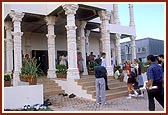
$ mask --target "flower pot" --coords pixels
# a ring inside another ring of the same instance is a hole
[[[67,75],[65,74],[57,74],[57,78],[67,78]]]
[[[89,71],[88,74],[89,75],[95,75],[93,71]]]
[[[37,83],[37,78],[35,77],[30,76],[28,77],[27,78],[30,86],[31,85],[36,85]]]
[[[24,82],[28,82],[28,79],[26,78],[20,77],[20,81]]]
[[[11,81],[4,81],[4,87],[10,87],[11,85]]]

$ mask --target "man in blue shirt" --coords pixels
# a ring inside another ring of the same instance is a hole
[[[106,53],[103,52],[101,55],[101,59],[102,61],[101,66],[105,67],[106,69],[106,63],[105,56],[106,58]],[[106,90],[110,90],[108,87],[107,75],[104,77],[105,81]]]
[[[103,66],[101,66],[102,60],[100,59],[97,60],[98,66],[96,66],[94,67],[94,71],[96,79],[96,103],[98,104],[102,103],[100,104],[105,105],[106,103],[106,98],[105,83],[105,79],[104,79],[107,74],[106,68]],[[100,102],[100,98],[101,96],[101,100]]]
[[[148,62],[150,65],[148,69],[147,70],[147,77],[148,81],[146,85],[147,90],[148,94],[149,106],[149,110],[151,111],[155,111],[155,105],[154,98],[158,101],[160,105],[164,108],[164,96],[162,96],[162,79],[163,75],[162,73],[162,69],[159,65],[155,63],[155,57],[152,55],[148,55],[147,58]]]

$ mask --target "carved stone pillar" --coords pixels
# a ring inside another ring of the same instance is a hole
[[[74,4],[66,4],[62,6],[65,11],[65,13],[67,16],[67,25],[65,26],[67,30],[67,41],[68,57],[68,66],[67,75],[67,79],[78,79],[80,78],[79,73],[77,66],[77,50],[76,45],[77,47],[76,42],[76,28],[77,28],[75,24],[75,15],[78,8],[78,5]]]
[[[86,35],[86,52],[88,56],[90,54],[89,41],[90,30],[86,30],[85,37]]]
[[[118,14],[118,5],[117,4],[113,4],[113,8],[114,18],[114,24],[120,24],[120,22]]]
[[[116,41],[117,55],[117,65],[121,64],[121,51],[120,42],[121,34],[116,34]]]
[[[135,58],[136,60],[136,50],[135,39],[136,37],[135,36],[131,36],[130,38],[132,43],[132,64],[134,61]]]
[[[108,75],[108,76],[112,76],[113,75],[111,63],[111,54],[110,39],[110,32],[109,27],[110,13],[106,11],[100,11],[99,14],[100,18],[102,22],[101,23],[101,36],[102,36],[101,40],[102,38],[103,52],[107,53],[106,54],[106,61],[107,67],[106,67]]]
[[[79,24],[80,25],[79,28],[80,42],[80,49],[82,54],[83,60],[83,64],[84,70],[83,75],[88,75],[88,73],[86,65],[86,50],[85,46],[86,48],[85,39],[85,29],[84,31],[87,22],[83,21],[80,21]]]
[[[12,11],[11,12],[9,15],[12,19],[12,20],[14,27],[14,32],[12,34],[14,37],[14,67],[13,82],[13,86],[17,86],[19,81],[19,73],[21,72],[22,62],[21,42],[21,37],[23,34],[23,32],[21,32],[21,23],[23,16],[24,18],[24,13],[20,13]]]
[[[129,8],[130,20],[129,26],[132,27],[136,28],[135,27],[134,17],[133,8],[133,4],[129,4]]]
[[[56,69],[55,66],[56,68],[55,63],[55,38],[56,36],[54,32],[54,26],[56,21],[56,17],[54,16],[49,16],[51,17],[46,17],[45,19],[47,23],[48,29],[48,34],[46,35],[48,39],[48,56],[49,68],[47,73],[47,77],[50,78],[55,78],[56,76],[56,72],[55,74]]]
[[[5,22],[6,37],[5,41],[6,43],[6,68],[5,72],[8,73],[12,73],[13,67],[13,41],[11,32],[12,28],[12,22]]]

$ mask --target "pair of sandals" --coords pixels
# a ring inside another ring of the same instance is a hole
[[[73,94],[73,93],[69,95],[69,98],[73,98],[77,96]],[[68,94],[66,93],[61,93],[57,95],[68,96]]]
[[[58,95],[67,96],[69,95],[66,93],[61,93]]]

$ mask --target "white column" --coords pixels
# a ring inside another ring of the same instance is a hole
[[[12,34],[14,37],[14,67],[13,82],[13,86],[17,86],[19,81],[19,73],[21,72],[22,62],[21,43],[21,37],[23,34],[23,32],[21,32],[21,23],[23,16],[24,18],[24,13],[20,13],[12,11],[11,12],[9,15],[12,19],[12,20],[14,27],[14,32]]]
[[[117,51],[116,49],[117,53],[117,65],[121,64],[121,53],[120,40],[121,34],[118,34],[117,32],[116,37],[116,45]]]
[[[129,26],[132,27],[136,28],[135,27],[134,18],[133,8],[133,4],[129,4],[129,8],[130,20]]]
[[[134,61],[135,58],[136,60],[136,51],[135,38],[137,37],[134,36],[132,36],[130,37],[131,41],[132,45],[131,43],[132,47],[132,64]]]
[[[85,46],[86,48],[85,39],[85,30],[84,30],[87,22],[85,21],[81,21],[79,22],[80,24],[79,30],[80,34],[79,32],[80,38],[80,49],[82,54],[83,60],[83,64],[84,70],[83,75],[88,75],[88,73],[86,65],[86,50]]]
[[[12,73],[13,67],[13,41],[11,32],[12,28],[12,22],[8,22],[10,21],[6,22],[5,23],[6,37],[5,41],[6,43],[6,68],[5,72],[8,73]]]
[[[120,22],[118,14],[118,4],[113,4],[113,12],[114,20],[114,24],[120,24]]]
[[[77,66],[77,50],[76,45],[77,47],[76,42],[76,28],[77,28],[75,24],[75,15],[78,8],[78,5],[74,4],[66,4],[62,6],[65,11],[65,13],[67,16],[67,25],[65,26],[67,30],[67,41],[68,57],[68,66],[67,75],[67,79],[71,80],[74,79],[78,79],[80,78],[79,73]]]
[[[98,11],[101,21],[102,21],[101,24],[101,33],[102,37],[101,40],[102,38],[103,52],[107,53],[106,54],[106,61],[107,67],[106,67],[108,75],[109,76],[113,76],[112,68],[111,63],[111,54],[110,39],[110,32],[109,27],[110,13],[106,11],[100,11],[99,13]]]
[[[99,40],[99,52],[104,52],[104,45],[103,47],[104,41],[102,35],[102,23],[99,28],[99,29],[101,36]]]
[[[54,26],[56,21],[56,17],[54,16],[48,16],[50,17],[46,17],[45,19],[47,23],[48,29],[48,34],[46,34],[46,35],[48,39],[48,56],[49,68],[47,73],[47,77],[50,78],[55,78],[56,76],[55,70],[56,72],[55,65],[55,38],[56,36],[54,32]]]
[[[88,56],[90,54],[89,41],[90,30],[86,30],[85,37],[86,35],[86,50]]]

